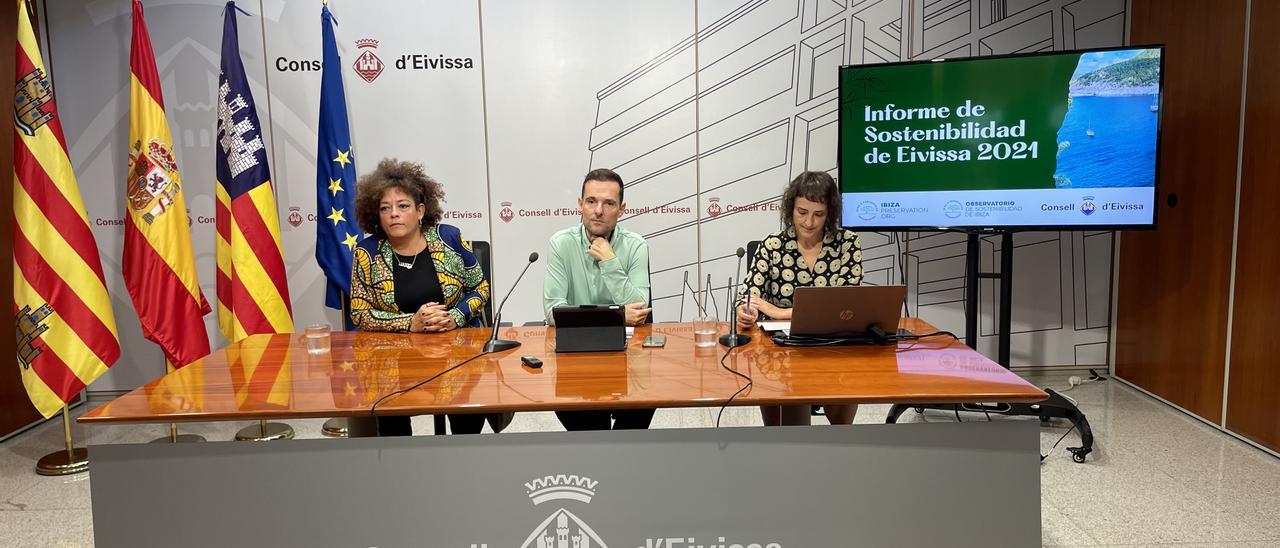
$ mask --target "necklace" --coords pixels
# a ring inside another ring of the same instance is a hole
[[[397,261],[398,266],[406,269],[411,270],[416,264],[416,260],[421,252],[417,254],[413,255],[413,260],[407,262],[403,260],[402,256],[397,253],[395,254]]]
[[[395,251],[394,246],[392,249],[394,255],[398,266],[406,269],[407,270],[411,270],[416,265],[416,261],[419,255],[428,248],[424,244],[423,248],[412,256],[412,260],[406,260],[407,255],[402,255]]]

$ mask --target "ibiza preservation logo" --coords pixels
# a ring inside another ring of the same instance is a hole
[[[380,41],[370,38],[356,39],[356,46],[361,52],[357,57],[353,65],[355,72],[363,79],[367,82],[373,82],[383,71],[385,66],[381,59],[374,52],[378,47]]]
[[[608,548],[592,528],[561,504],[555,504],[558,508],[546,517],[528,536],[520,548]],[[586,477],[560,474],[547,476],[533,480],[524,484],[527,494],[535,506],[556,501],[573,501],[589,504],[595,495],[598,482]]]

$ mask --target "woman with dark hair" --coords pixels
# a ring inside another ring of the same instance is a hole
[[[857,233],[841,228],[841,198],[839,189],[833,178],[825,172],[809,171],[800,174],[789,183],[784,193],[780,212],[782,230],[765,238],[750,261],[743,291],[751,294],[750,299],[740,300],[737,309],[737,322],[741,328],[750,329],[761,316],[776,320],[790,320],[795,288],[807,286],[835,286],[858,285],[862,280],[861,247]],[[824,405],[828,420],[833,424],[851,424],[857,409],[856,405]],[[808,413],[809,406],[761,407],[765,425],[781,424],[783,413]]]
[[[351,320],[359,330],[441,333],[460,327],[478,327],[483,325],[482,310],[490,295],[489,285],[469,243],[455,226],[440,224],[444,191],[440,183],[426,175],[421,164],[384,158],[373,172],[359,178],[355,201],[355,220],[370,236],[361,241],[353,251],[350,303]],[[479,433],[487,415],[448,415],[454,433]],[[382,435],[407,435],[411,433],[408,417],[381,417],[378,426]],[[506,426],[501,414],[490,420],[496,432]]]

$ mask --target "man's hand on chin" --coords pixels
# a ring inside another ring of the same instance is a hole
[[[590,247],[587,251],[587,254],[597,261],[605,261],[615,257],[614,252],[608,240],[598,236],[593,239]]]

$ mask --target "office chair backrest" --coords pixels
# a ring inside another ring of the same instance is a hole
[[[746,254],[744,258],[744,264],[750,265],[759,247],[762,243],[762,240],[752,240],[747,243],[746,248]],[[750,266],[748,266],[749,271]]]
[[[495,297],[493,289],[494,285],[494,280],[492,276],[491,249],[489,242],[476,240],[471,240],[472,251],[480,265],[484,276],[490,285],[490,298],[485,301],[482,313],[485,326],[493,326],[493,298]]]
[[[653,295],[652,291],[653,285],[651,263],[651,261],[648,261],[646,267],[649,277],[649,281],[650,283],[647,303],[651,310],[648,314],[644,323],[649,324],[654,323],[654,315],[652,309],[654,306],[653,301]]]

